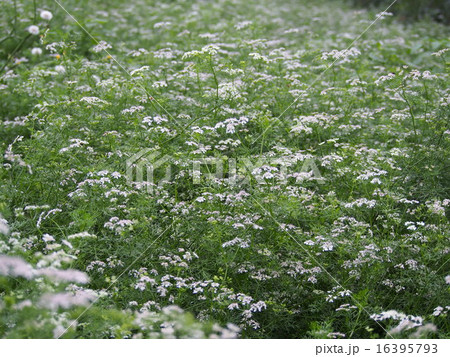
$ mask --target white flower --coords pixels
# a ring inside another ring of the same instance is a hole
[[[27,279],[31,279],[33,277],[34,273],[32,266],[19,257],[8,256],[4,255],[0,255],[0,275],[6,276],[19,277],[23,277]]]
[[[27,28],[29,29],[27,29],[30,34],[34,35],[38,35],[40,30],[39,31],[39,27],[35,25],[32,25]]]
[[[376,15],[377,19],[381,19],[382,20],[389,16],[393,16],[393,13],[387,12],[381,12]]]
[[[31,51],[32,55],[38,56],[42,54],[42,49],[37,47],[33,48]]]
[[[322,245],[323,252],[324,251],[332,251],[334,247],[332,243],[330,242],[324,242]]]
[[[239,30],[249,27],[254,22],[250,21],[245,21],[237,23],[234,27],[235,27],[235,29]]]
[[[441,314],[444,310],[444,308],[440,306],[439,306],[435,308],[433,313],[432,314],[432,315],[437,317],[437,316],[441,315]]]
[[[86,102],[88,104],[95,104],[93,105],[102,104],[111,104],[97,97],[84,97],[80,99],[80,102]]]
[[[54,237],[48,234],[44,234],[42,238],[43,239],[45,243],[52,242],[56,241],[55,240]]]
[[[9,232],[9,228],[5,219],[0,216],[0,234],[2,234],[7,235]]]
[[[65,71],[66,71],[64,66],[60,65],[56,65],[58,66],[55,66],[55,71],[59,73],[65,73]]]
[[[46,276],[53,279],[57,281],[66,282],[73,282],[77,283],[84,284],[89,282],[89,278],[87,274],[83,272],[76,270],[72,269],[64,270],[60,270],[53,268],[44,268],[37,271],[37,275]]]
[[[450,50],[450,48],[445,48],[441,50],[432,54],[433,55],[439,57],[446,53],[446,52]]]
[[[99,41],[96,46],[93,47],[93,51],[97,53],[98,53],[104,50],[106,51],[108,49],[112,48],[112,46],[106,42],[104,41]]]
[[[251,305],[250,310],[250,311],[255,312],[259,311],[260,312],[264,309],[268,308],[267,307],[265,302],[263,301],[258,301],[258,302]]]
[[[38,304],[43,307],[48,308],[52,310],[56,310],[59,308],[67,309],[73,306],[86,306],[90,303],[96,299],[97,295],[92,291],[86,290],[87,291],[79,290],[81,291],[59,293],[53,294],[49,293],[42,295]]]
[[[42,19],[49,21],[53,18],[53,14],[50,11],[44,10],[42,11],[41,11],[40,15]]]

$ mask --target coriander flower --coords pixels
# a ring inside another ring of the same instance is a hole
[[[40,15],[42,19],[49,21],[53,18],[53,14],[50,11],[44,10],[42,11],[41,11]]]
[[[97,295],[93,291],[87,290],[79,290],[74,292],[68,292],[52,294],[53,293],[47,293],[41,296],[40,300],[38,303],[39,306],[53,310],[57,310],[60,308],[67,309],[73,306],[86,306],[96,299]]]
[[[40,30],[39,31],[39,27],[35,25],[32,25],[27,28],[29,29],[27,29],[30,34],[34,35],[38,35]]]
[[[106,51],[108,49],[112,48],[112,46],[106,42],[104,41],[99,41],[96,46],[93,47],[93,51],[97,53],[101,52],[102,51]]]
[[[59,73],[65,73],[65,71],[66,71],[64,66],[60,65],[56,65],[58,66],[55,66],[55,71]]]
[[[7,235],[9,232],[9,228],[6,220],[0,215],[0,234],[2,234]]]
[[[33,277],[34,273],[33,267],[24,260],[22,258],[13,256],[0,255],[0,275],[4,276],[19,277],[23,277],[27,279],[31,279]]]
[[[89,278],[87,274],[83,272],[76,270],[72,269],[64,270],[60,270],[53,268],[44,268],[37,271],[37,274],[41,276],[46,276],[56,281],[63,282],[73,282],[81,284],[85,284],[89,282]]]
[[[36,47],[32,49],[31,52],[32,55],[38,56],[42,54],[42,49],[40,48]]]
[[[323,252],[324,251],[332,251],[334,247],[334,245],[330,242],[324,242],[322,245]]]

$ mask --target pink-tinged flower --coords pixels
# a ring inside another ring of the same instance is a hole
[[[2,234],[7,235],[9,232],[9,228],[6,220],[0,216],[0,234]]]
[[[40,17],[43,19],[47,21],[49,21],[53,18],[53,14],[50,11],[44,10],[42,12],[41,10]]]
[[[15,277],[23,277],[27,279],[31,279],[34,275],[34,271],[31,265],[25,262],[22,258],[3,255],[0,255],[0,275],[10,276]]]
[[[57,65],[56,67],[55,65],[55,71],[59,73],[64,73],[66,72],[65,67],[61,65]]]
[[[42,49],[38,47],[36,47],[31,50],[31,54],[35,56],[38,56],[42,54]]]
[[[56,310],[60,308],[67,309],[73,306],[86,306],[96,299],[97,295],[91,291],[86,291],[80,290],[80,291],[52,294],[44,294],[39,301],[39,305],[45,308],[52,310]]]
[[[89,278],[87,274],[83,272],[76,270],[72,269],[64,270],[60,270],[53,268],[46,268],[38,270],[38,274],[41,275],[46,276],[52,279],[63,282],[72,282],[81,284],[85,284],[89,282]]]
[[[38,35],[40,31],[38,26],[34,25],[32,25],[27,28],[29,29],[27,29],[30,34],[34,35]]]

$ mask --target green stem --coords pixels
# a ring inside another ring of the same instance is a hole
[[[34,23],[36,23],[37,17],[37,9],[36,0],[33,0],[34,12]]]
[[[2,67],[1,66],[0,72],[4,72],[3,71],[8,64],[9,62],[13,57],[20,49],[26,41],[31,35],[32,34],[28,34],[27,36],[22,39],[22,40],[16,47],[11,54],[9,54],[7,59]]]
[[[415,116],[413,112],[413,109],[411,104],[407,98],[405,93],[403,88],[402,91],[402,98],[404,99],[407,104],[412,121],[413,127],[414,132],[416,140],[417,142],[417,136],[416,123]]]

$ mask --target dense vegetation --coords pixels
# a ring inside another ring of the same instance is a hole
[[[351,0],[354,5],[369,7],[384,7],[383,10],[393,3],[389,10],[393,12],[405,21],[408,21],[422,19],[431,19],[448,24],[450,24],[450,1],[446,0],[398,0],[394,3],[394,0]]]
[[[0,4],[0,183],[0,337],[54,338],[225,337],[262,338],[306,338],[449,337],[450,139],[449,28],[433,21],[419,21],[410,26],[388,13],[378,14],[379,21],[353,43],[377,16],[377,11],[350,8],[345,1],[220,0],[216,1],[61,1],[68,14],[54,1],[3,0]],[[164,167],[140,177],[127,175],[140,167],[132,156],[143,151],[149,160],[165,158]],[[225,174],[208,178],[221,162]],[[215,158],[214,165],[198,164],[206,158]]]

